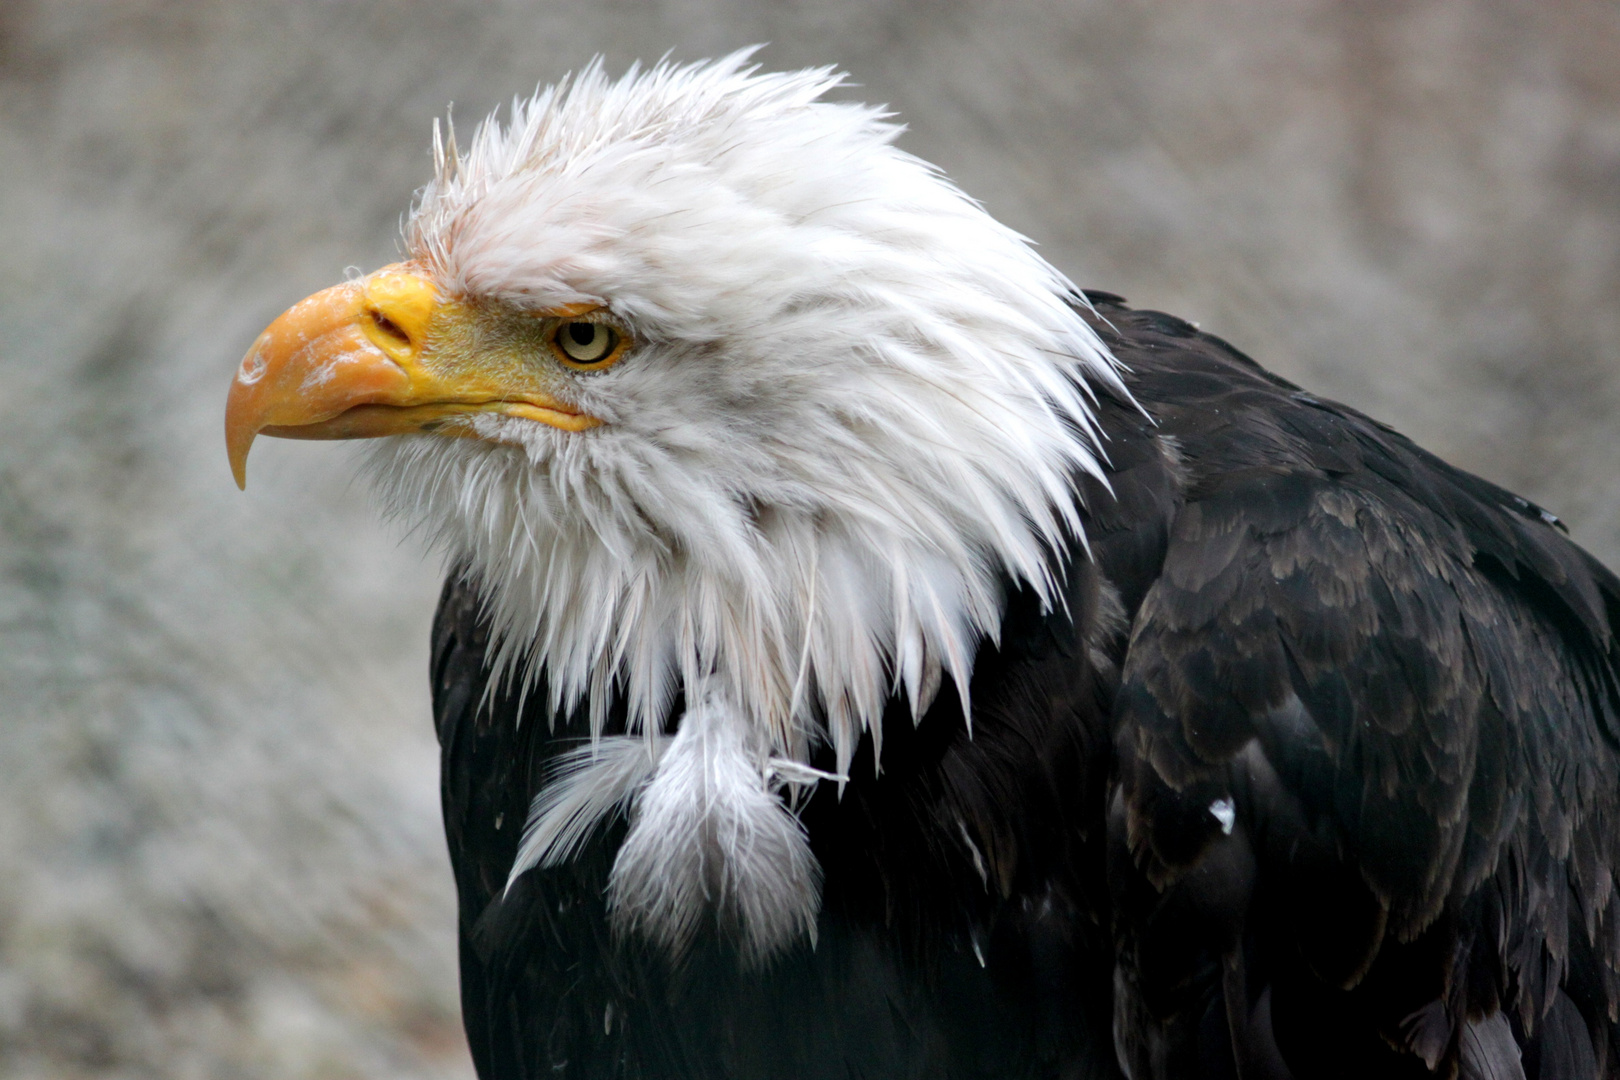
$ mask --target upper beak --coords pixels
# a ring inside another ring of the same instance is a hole
[[[520,416],[577,432],[600,423],[551,396],[531,372],[515,371],[505,363],[433,364],[432,341],[455,336],[453,323],[473,317],[466,305],[441,298],[432,282],[406,264],[394,264],[363,279],[321,291],[288,309],[259,336],[242,361],[227,397],[225,432],[231,467],[239,487],[245,488],[245,466],[250,447],[258,433],[291,438],[324,439],[364,438],[440,428],[451,417],[484,411]],[[471,434],[464,425],[448,425],[446,434]]]

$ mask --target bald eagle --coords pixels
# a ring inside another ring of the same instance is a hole
[[[406,259],[296,304],[252,344],[229,392],[226,441],[239,484],[254,436],[376,439],[369,465],[390,508],[434,540],[450,567],[433,632],[432,681],[446,828],[459,896],[463,1011],[474,1061],[484,1079],[585,1078],[1587,1078],[1620,1075],[1620,646],[1620,581],[1568,540],[1547,511],[1435,458],[1380,423],[1284,382],[1218,338],[1105,293],[1083,292],[940,174],[894,146],[899,130],[880,109],[825,99],[842,79],[830,69],[762,74],[746,55],[607,78],[599,64],[482,125],[465,151],[435,130],[436,173],[409,215]]]

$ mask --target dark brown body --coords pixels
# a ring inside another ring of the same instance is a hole
[[[1091,553],[1067,552],[1066,609],[1043,613],[1027,593],[1011,594],[999,645],[984,643],[974,670],[972,736],[948,687],[917,726],[899,701],[885,720],[882,775],[864,742],[843,796],[824,783],[802,811],[826,884],[818,937],[762,971],[746,971],[718,933],[676,965],[609,932],[602,891],[623,824],[603,830],[571,865],[526,874],[502,897],[527,811],[551,756],[585,736],[584,715],[547,716],[543,694],[487,693],[486,638],[475,590],[451,576],[435,627],[433,674],[447,832],[460,891],[464,1020],[484,1080],[551,1077],[834,1078],[1168,1077],[1527,1077],[1532,1080],[1620,1076],[1616,857],[1620,852],[1620,660],[1611,626],[1620,619],[1620,584],[1527,502],[1448,466],[1362,415],[1299,391],[1183,322],[1092,293],[1101,330],[1150,420],[1126,401],[1100,400],[1112,491],[1082,483]]]

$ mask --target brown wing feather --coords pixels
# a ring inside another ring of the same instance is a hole
[[[1469,1029],[1503,1009],[1519,1042],[1535,1050],[1541,1032],[1556,1030],[1562,1048],[1574,1027],[1542,1019],[1573,1005],[1608,1076],[1618,1069],[1611,1053],[1620,911],[1614,887],[1620,771],[1615,741],[1617,659],[1609,620],[1620,607],[1620,585],[1527,502],[1446,465],[1354,411],[1320,401],[1263,372],[1223,343],[1165,316],[1104,305],[1116,353],[1134,369],[1132,388],[1180,454],[1185,476],[1165,533],[1162,560],[1135,610],[1115,708],[1118,791],[1114,806],[1116,928],[1137,1060],[1150,1076],[1196,1056],[1203,1014],[1217,995],[1241,1057],[1263,994],[1266,1032],[1297,1075],[1424,1075],[1490,1059],[1501,1025]],[[1112,565],[1104,547],[1103,572],[1143,585],[1140,567]]]

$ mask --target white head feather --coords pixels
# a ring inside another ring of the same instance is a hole
[[[416,436],[386,441],[376,460],[393,509],[425,526],[486,596],[501,670],[544,681],[554,708],[588,701],[596,737],[615,687],[627,694],[631,726],[648,740],[644,767],[626,767],[623,753],[574,761],[538,802],[514,873],[563,858],[605,811],[636,803],[611,897],[623,920],[679,948],[704,897],[763,956],[814,925],[816,880],[796,819],[770,791],[806,780],[812,744],[830,738],[840,775],[897,692],[920,714],[946,672],[964,697],[978,643],[997,636],[1006,575],[1053,599],[1057,552],[1080,532],[1073,477],[1101,471],[1087,380],[1122,390],[1111,356],[1073,308],[1077,295],[1067,279],[929,165],[893,147],[901,129],[876,108],[821,100],[843,80],[829,69],[760,75],[743,52],[710,64],[659,66],[610,81],[598,63],[480,127],[467,153],[445,152],[409,223],[409,249],[445,292],[532,310],[585,301],[602,304],[635,335],[636,350],[612,368],[575,379],[575,403],[605,425],[581,434],[496,415],[475,420],[490,441]],[[665,739],[678,685],[712,730],[720,717],[737,729],[725,738]],[[746,807],[762,833],[716,830],[713,807]],[[680,889],[722,865],[720,893]],[[690,778],[684,810],[668,788],[680,774]],[[709,756],[709,768],[686,769],[677,751]]]

